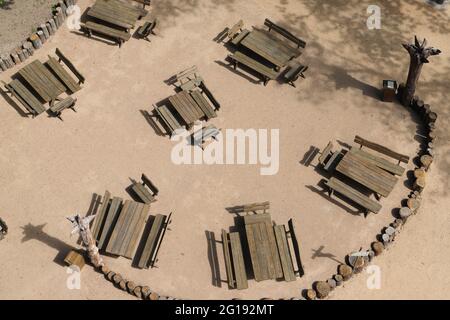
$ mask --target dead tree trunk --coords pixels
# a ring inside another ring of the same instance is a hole
[[[423,64],[429,62],[428,57],[432,55],[437,55],[441,53],[441,51],[432,47],[426,47],[427,41],[425,38],[421,44],[416,37],[415,35],[415,44],[403,44],[403,46],[408,52],[410,56],[410,63],[408,75],[406,85],[403,92],[402,97],[402,101],[403,105],[408,106],[410,105],[415,93],[417,83],[419,79]]]

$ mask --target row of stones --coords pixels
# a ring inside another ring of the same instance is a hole
[[[376,236],[376,241],[371,243],[370,249],[349,254],[345,259],[346,263],[338,265],[337,273],[325,281],[316,281],[311,288],[304,291],[305,298],[310,300],[326,298],[333,289],[350,279],[353,275],[359,273],[372,261],[373,257],[381,254],[394,240],[400,229],[406,222],[409,217],[417,213],[421,204],[421,194],[425,187],[426,174],[429,170],[435,156],[434,147],[437,138],[436,131],[436,127],[437,113],[432,111],[431,106],[425,103],[415,96],[410,106],[415,113],[419,116],[424,126],[426,135],[417,156],[416,160],[417,166],[407,174],[412,178],[412,184],[411,191],[407,198],[403,201],[403,206],[398,209],[398,217],[388,226],[382,229],[382,232]]]
[[[40,49],[43,45],[63,24],[68,14],[68,7],[73,6],[77,0],[61,0],[52,8],[51,17],[48,21],[39,25],[36,32],[31,34],[28,38],[21,42],[23,43],[8,54],[0,54],[0,72],[5,71],[25,61],[34,54],[35,50]]]

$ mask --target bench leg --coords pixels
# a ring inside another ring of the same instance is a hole
[[[270,79],[269,78],[265,78],[264,81],[264,86],[266,86]]]
[[[290,81],[289,84],[295,88],[296,88],[296,86],[294,82],[292,81]]]

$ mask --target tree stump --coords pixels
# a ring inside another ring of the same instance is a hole
[[[426,119],[428,114],[429,114],[430,111],[431,113],[431,106],[428,104],[424,104],[424,106],[422,110],[422,115],[424,118],[425,119]]]
[[[10,54],[14,62],[14,64],[20,64],[20,62],[21,62],[19,57],[16,52],[13,52]]]
[[[344,281],[346,281],[350,279],[352,275],[353,271],[351,267],[347,265],[343,264],[340,264],[338,267],[338,273],[342,276]]]
[[[422,109],[424,106],[424,101],[422,100],[417,100],[416,105],[416,110],[420,113]]]
[[[316,283],[315,288],[318,298],[322,299],[327,297],[329,294],[331,290],[331,289],[330,285],[326,282],[322,281],[320,281]]]
[[[125,280],[121,280],[119,283],[119,288],[122,290],[126,291],[127,287],[126,285],[127,281]]]
[[[373,257],[374,259],[375,253],[373,250],[369,250],[368,253],[368,260],[369,262],[372,261]]]
[[[425,179],[423,178],[419,178],[414,181],[413,187],[415,191],[422,192],[425,187]]]
[[[399,213],[401,218],[404,219],[405,219],[410,216],[412,212],[411,212],[410,208],[406,207],[401,207]]]
[[[116,273],[112,271],[110,271],[109,273],[108,271],[107,278],[109,281],[113,281],[113,277],[114,277]]]
[[[142,294],[142,298],[144,299],[148,299],[148,298],[151,293],[151,291],[149,287],[147,286],[143,286],[141,289]]]
[[[23,48],[27,50],[30,56],[32,56],[34,54],[34,50],[32,42],[28,41],[25,41],[22,46],[23,46]]]
[[[437,136],[436,131],[432,130],[428,133],[428,137],[429,141],[435,143],[437,138]]]
[[[25,58],[26,61],[27,57],[28,59],[30,55],[27,49],[22,49],[22,52]]]
[[[337,287],[338,286],[342,285],[343,281],[343,277],[339,274],[335,274],[333,277],[333,278],[336,282]]]
[[[2,71],[6,71],[8,68],[6,65],[6,64],[0,57],[0,68]]]
[[[57,29],[56,23],[54,19],[55,18],[51,18],[48,22],[50,25],[53,31],[53,33],[56,33]]]
[[[327,280],[327,284],[330,286],[331,290],[335,288],[336,288],[337,284],[335,279],[331,278]]]
[[[50,34],[45,23],[43,25],[42,23],[39,27],[42,31],[46,40],[47,39],[50,37]]]
[[[142,287],[140,286],[138,286],[134,288],[133,293],[134,295],[140,299],[142,298]]]
[[[107,275],[111,270],[105,265],[101,267],[101,272],[105,275]]]
[[[415,169],[414,172],[414,176],[416,179],[419,178],[425,178],[425,171],[423,169],[417,168],[419,169]]]
[[[38,30],[40,31],[37,31],[37,36],[38,34],[40,41],[41,39],[41,41],[43,45],[46,41],[46,39],[42,30]]]
[[[428,122],[432,124],[434,124],[436,121],[438,116],[437,113],[433,112],[429,112],[428,115]]]
[[[308,289],[306,292],[306,298],[309,300],[315,300],[317,296],[316,291],[312,289]]]
[[[391,240],[389,236],[390,235],[388,235],[385,233],[382,234],[382,239],[383,243],[385,246],[388,245]]]
[[[379,256],[383,251],[384,250],[384,246],[383,243],[382,243],[378,241],[374,242],[373,242],[371,246],[375,254],[375,256]]]
[[[34,48],[37,49],[38,49],[42,47],[42,42],[39,37],[35,32],[34,34],[32,34],[29,38],[32,43]]]
[[[393,223],[392,222],[392,227],[396,229],[398,229],[402,224],[403,220],[401,219],[395,219]]]
[[[149,299],[152,300],[159,300],[159,295],[157,293],[153,292],[149,295]]]
[[[420,157],[420,163],[425,167],[425,171],[428,171],[432,162],[433,162],[433,158],[431,156],[427,155],[424,155]]]
[[[55,15],[57,14],[53,15],[53,19],[55,23],[57,29],[59,29],[60,25],[60,23],[58,17]]]
[[[123,279],[123,277],[119,274],[115,274],[113,278],[113,282],[117,285],[119,285],[119,284]]]
[[[26,58],[21,48],[17,48],[16,47],[15,52],[19,58],[20,62],[24,62],[26,59]]]
[[[407,200],[407,207],[414,213],[418,212],[417,211],[420,207],[420,201],[416,199],[411,198]]]
[[[389,236],[390,236],[394,235],[395,231],[395,228],[394,228],[390,226],[386,228],[385,233]]]
[[[48,31],[50,36],[54,35],[55,33],[55,32],[51,24],[49,23],[51,22],[47,22],[46,25]]]
[[[135,283],[132,281],[128,281],[127,284],[127,288],[129,293],[133,293],[133,292],[136,287]]]

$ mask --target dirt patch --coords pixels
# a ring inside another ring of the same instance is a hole
[[[31,33],[35,32],[38,25],[48,20],[51,16],[51,9],[52,5],[56,4],[57,0],[4,0],[0,2],[0,54],[9,53],[12,49],[21,44]]]

